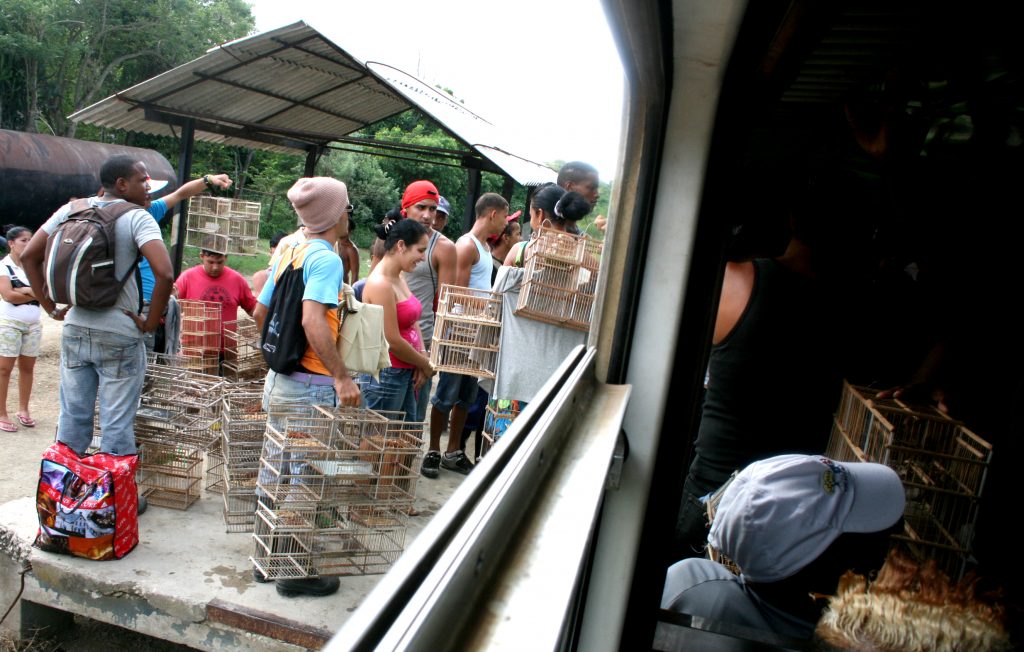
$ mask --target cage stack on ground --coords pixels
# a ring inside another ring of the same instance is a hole
[[[255,384],[239,385],[227,387],[223,400],[221,449],[224,463],[221,469],[221,479],[223,484],[224,518],[227,532],[252,532],[256,508],[256,482],[267,419],[267,415],[262,408],[262,393]]]
[[[587,332],[591,324],[603,243],[585,235],[574,235],[541,226],[537,235],[526,247],[524,267],[525,273],[515,314],[552,324]]]
[[[139,448],[139,463],[137,481],[141,492],[151,504],[178,509],[186,509],[200,497],[204,478],[204,461],[210,452],[209,463],[216,466],[218,462],[221,421],[221,399],[225,383],[220,377],[200,373],[187,367],[188,360],[177,356],[152,355],[147,366],[140,406],[135,417],[135,433]]]
[[[842,398],[834,422],[827,455],[839,461],[870,461],[885,464],[898,472],[907,491],[904,532],[895,537],[897,545],[909,553],[919,562],[934,559],[938,567],[955,580],[961,579],[973,561],[971,549],[980,500],[993,453],[992,446],[961,423],[929,406],[912,406],[895,399],[875,399],[876,390],[844,383]]]
[[[493,292],[444,284],[440,288],[430,359],[436,370],[491,379],[495,377],[501,330],[501,294]]]
[[[361,575],[387,572],[404,548],[408,517],[414,500],[422,424],[411,424],[368,409],[271,406],[257,482],[257,504],[252,562],[268,579],[340,575]]]
[[[219,357],[221,349],[221,321],[222,309],[220,303],[198,300],[179,300],[181,319],[180,335],[182,366],[207,374],[219,375]]]
[[[250,318],[244,318],[236,321],[229,321],[224,323],[223,334],[223,343],[224,361],[222,367],[223,374],[226,379],[237,382],[244,382],[258,380],[264,378],[267,372],[267,366],[260,349],[260,333],[254,320]]]
[[[186,245],[221,252],[230,255],[254,255],[258,253],[258,235],[261,204],[237,199],[221,198],[205,195],[201,195],[190,199],[186,237]]]

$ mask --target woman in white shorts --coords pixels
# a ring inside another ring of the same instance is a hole
[[[33,380],[34,366],[41,347],[41,309],[30,288],[27,276],[21,266],[21,255],[32,236],[32,232],[25,227],[13,226],[6,233],[10,253],[0,261],[0,356],[0,432],[16,432],[19,424],[26,427],[33,427],[37,424],[31,416],[29,405]],[[10,379],[15,363],[19,366],[19,409],[12,420],[7,410],[7,396]]]

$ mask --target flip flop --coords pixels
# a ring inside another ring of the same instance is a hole
[[[18,413],[16,415],[19,421],[23,426],[32,428],[36,426],[36,421],[32,417],[28,417]]]
[[[7,432],[16,432],[18,429],[14,423],[8,419],[0,419],[0,431]]]

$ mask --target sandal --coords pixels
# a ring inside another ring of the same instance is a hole
[[[0,431],[7,432],[17,432],[18,428],[11,420],[7,419],[0,419]]]
[[[23,426],[32,428],[36,426],[36,422],[33,418],[29,416],[25,416],[18,412],[16,415],[19,421]]]

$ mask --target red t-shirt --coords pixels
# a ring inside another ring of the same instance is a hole
[[[240,305],[247,313],[252,313],[255,307],[256,299],[244,277],[235,270],[225,267],[219,277],[215,278],[208,275],[201,264],[182,272],[177,280],[176,285],[179,299],[218,302],[222,307],[222,329],[225,322],[238,320],[237,310]],[[223,351],[223,337],[221,346]]]

